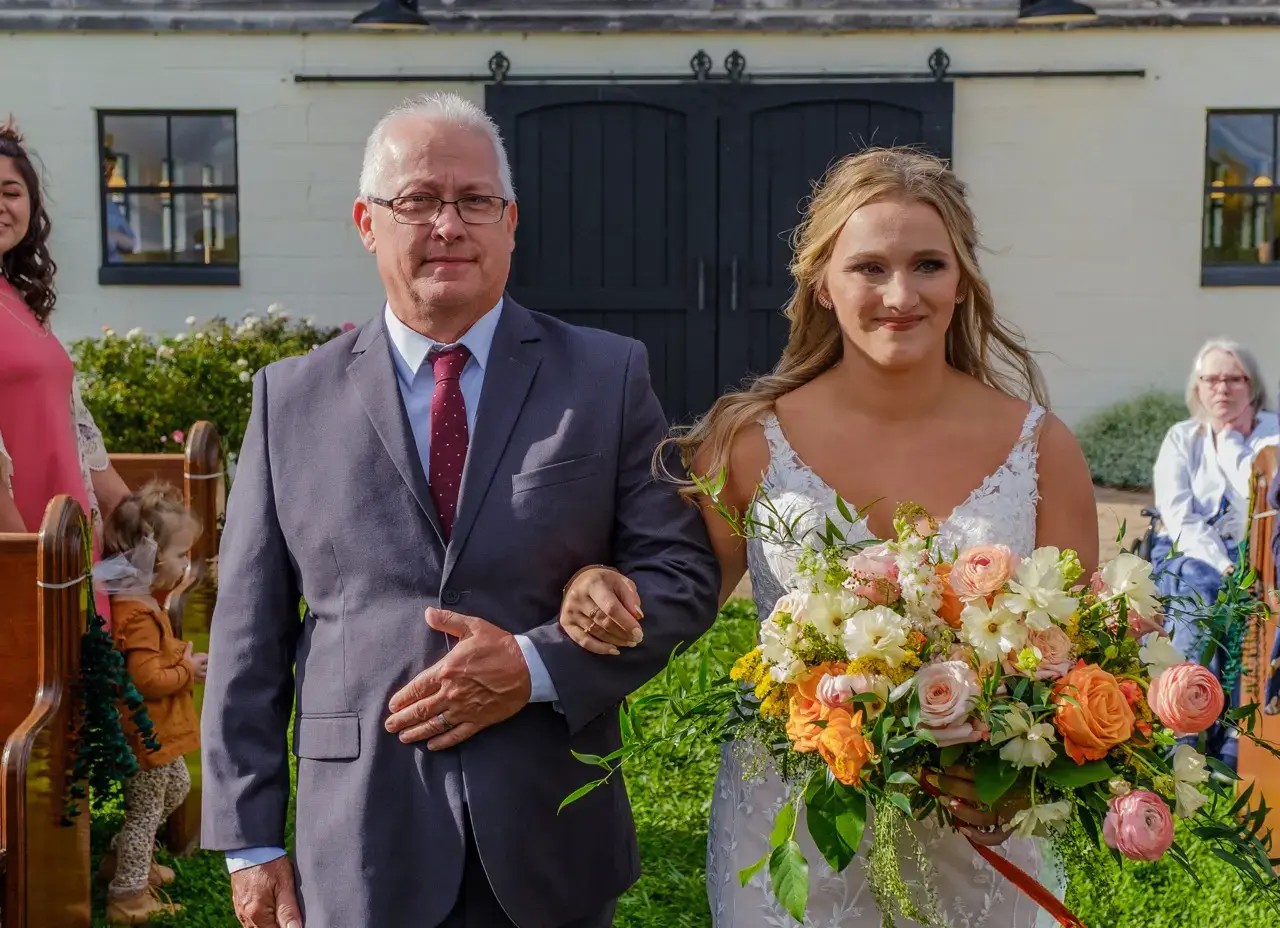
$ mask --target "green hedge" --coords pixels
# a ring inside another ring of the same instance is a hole
[[[198,326],[190,317],[185,331],[170,335],[151,335],[137,328],[122,336],[105,327],[101,337],[75,341],[71,347],[85,402],[102,432],[109,452],[171,452],[179,450],[187,429],[200,418],[215,423],[227,452],[233,456],[241,444],[251,408],[251,378],[257,370],[278,359],[306,353],[351,326],[327,327],[293,318],[273,304],[264,315],[247,314],[234,323],[219,317]]]
[[[1186,405],[1181,397],[1170,393],[1150,392],[1107,408],[1084,422],[1076,432],[1096,484],[1118,488],[1147,489],[1151,486],[1153,466],[1163,439],[1171,425],[1188,417]]]

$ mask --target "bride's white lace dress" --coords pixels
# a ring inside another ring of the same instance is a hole
[[[762,868],[744,888],[737,875],[768,852],[772,819],[785,800],[785,787],[770,771],[746,781],[740,747],[726,744],[712,800],[707,861],[708,896],[715,928],[795,928],[796,922],[775,902],[769,887],[768,867]],[[961,834],[926,823],[912,825],[932,864],[938,904],[946,925],[956,928],[1048,928],[1054,920],[980,858]],[[940,524],[939,535],[946,549],[984,543],[1003,543],[1023,557],[1034,549],[1038,493],[1036,437],[1044,409],[1033,405],[1026,417],[1020,437],[1003,464]],[[771,501],[785,512],[807,512],[800,530],[820,528],[830,516],[851,541],[872,538],[864,522],[849,527],[839,515],[833,490],[793,452],[772,412],[761,420],[770,449],[770,463],[763,483]],[[881,928],[881,915],[863,873],[859,858],[842,873],[832,872],[801,825],[796,832],[810,869],[810,904],[804,926],[820,928]],[[751,539],[747,548],[750,578],[758,614],[764,618],[790,586],[792,557],[778,546]],[[1011,838],[999,850],[1061,897],[1064,880],[1047,848],[1039,840]],[[869,821],[862,848],[868,850],[871,828]],[[916,926],[917,922],[899,918],[897,926]]]

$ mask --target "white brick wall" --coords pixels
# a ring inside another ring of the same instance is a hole
[[[984,261],[1003,311],[1041,352],[1056,408],[1069,421],[1151,385],[1179,390],[1191,354],[1203,339],[1221,333],[1256,345],[1274,391],[1280,369],[1280,288],[1200,288],[1199,252],[1206,108],[1280,105],[1280,44],[1271,30],[1167,30],[833,35],[646,35],[336,36],[49,34],[0,34],[0,110],[14,110],[44,162],[54,207],[61,302],[55,323],[65,339],[93,333],[102,325],[176,330],[185,316],[234,315],[276,301],[329,322],[366,319],[382,300],[373,263],[360,246],[349,219],[364,137],[384,109],[425,85],[298,85],[295,72],[484,72],[491,52],[502,48],[518,71],[685,71],[692,53],[705,47],[717,64],[738,47],[757,77],[771,70],[918,70],[936,45],[947,48],[954,69],[1147,68],[1147,79],[958,81],[955,120],[955,166],[968,183],[990,253]],[[94,109],[134,107],[234,108],[238,115],[243,285],[239,289],[99,287]],[[482,85],[450,85],[482,102]]]

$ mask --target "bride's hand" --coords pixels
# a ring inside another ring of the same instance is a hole
[[[941,773],[930,771],[925,776],[941,793],[939,800],[955,819],[957,829],[975,843],[995,847],[1007,840],[1011,833],[1006,826],[1016,813],[1027,804],[1025,795],[1019,794],[1005,795],[993,810],[979,799],[973,768],[955,765],[947,768]]]
[[[569,637],[586,650],[599,654],[618,655],[618,647],[632,647],[644,640],[639,622],[644,617],[635,583],[618,571],[605,567],[593,567],[581,571],[572,579],[564,594],[559,622]]]

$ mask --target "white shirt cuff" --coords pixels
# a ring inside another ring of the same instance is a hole
[[[520,648],[529,671],[531,686],[530,702],[555,702],[559,699],[554,685],[536,648],[527,636],[518,634],[513,636]]]
[[[287,851],[278,847],[254,847],[226,852],[226,861],[229,874],[230,873],[267,863],[285,855]]]

